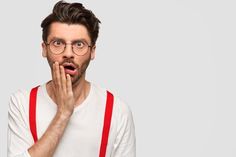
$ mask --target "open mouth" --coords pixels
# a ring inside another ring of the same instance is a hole
[[[71,66],[64,66],[65,69],[71,70],[75,70],[75,67]]]
[[[66,74],[75,75],[77,71],[76,66],[74,64],[70,63],[64,63],[63,66],[65,70],[65,72]]]

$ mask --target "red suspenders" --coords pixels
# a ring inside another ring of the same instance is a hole
[[[35,143],[38,139],[37,135],[36,120],[36,104],[37,94],[38,86],[34,88],[33,88],[30,93],[29,109],[29,119],[30,129]]]
[[[100,147],[100,152],[99,157],[105,157],[106,151],[108,140],[109,133],[111,121],[113,105],[113,96],[108,90],[107,92],[106,109],[105,108],[104,122],[103,126],[102,139]]]
[[[103,128],[102,135],[101,143],[100,148],[100,152],[99,157],[105,157],[109,134],[111,121],[112,115],[113,106],[114,98],[112,94],[108,91],[107,90],[107,95],[106,106],[105,111]],[[32,89],[30,93],[29,106],[29,123],[32,136],[33,136],[34,142],[37,142],[38,138],[37,135],[36,116],[36,105],[38,86]]]

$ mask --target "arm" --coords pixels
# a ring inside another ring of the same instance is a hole
[[[23,99],[20,98],[24,96],[23,92],[18,92],[11,96],[9,104],[8,113],[8,124],[7,143],[7,156],[10,157],[29,157],[29,155],[26,149],[26,148],[30,147],[33,142],[32,136],[30,132],[30,130],[28,126],[28,118],[26,114],[25,113],[25,109],[22,107]]]
[[[33,145],[32,146],[33,141],[31,133],[29,128],[27,125],[28,117],[24,117],[22,113],[22,109],[18,106],[17,98],[13,96],[12,95],[9,106],[8,119],[9,117],[8,124],[8,157],[21,157],[48,156],[52,156],[53,152],[55,151],[55,147],[57,146],[65,128],[66,128],[66,124],[68,123],[69,119],[61,114],[57,113],[47,130],[44,134],[38,141],[38,142]],[[27,148],[29,148],[28,152]]]
[[[58,107],[57,112],[55,116],[47,129],[40,139],[34,144],[30,148],[29,143],[22,145],[21,139],[22,140],[28,139],[23,135],[20,138],[17,134],[14,139],[10,139],[11,137],[9,136],[9,141],[19,140],[13,144],[9,144],[9,151],[9,156],[14,157],[51,157],[54,153],[66,128],[74,109],[74,104],[75,104],[73,92],[72,87],[71,79],[69,75],[65,76],[64,68],[57,63],[56,62],[53,66],[52,79],[53,77],[53,86],[56,99],[56,103]],[[18,130],[16,130],[21,124],[17,123],[13,123],[17,128],[11,127],[10,134],[14,133],[18,134]],[[11,115],[15,118],[13,119],[17,120],[21,118],[21,115],[16,115],[13,111]],[[15,150],[10,148],[11,147],[21,147],[21,149]],[[24,131],[30,132],[28,131],[26,126]],[[31,138],[31,142],[32,144],[32,136]],[[28,151],[24,150],[28,148]]]
[[[53,71],[52,73],[55,96],[56,96],[56,101],[58,108],[57,112],[51,123],[46,131],[43,135],[33,146],[28,149],[28,151],[31,157],[49,157],[53,156],[54,153],[66,128],[74,109],[74,106],[75,102],[72,87],[71,79],[69,74],[65,75],[64,68],[60,66],[60,68],[57,62],[53,64]]]
[[[113,145],[112,157],[136,157],[136,144],[135,129],[132,114],[128,106],[126,106],[124,107],[122,115],[118,118],[120,119],[117,130],[117,136],[115,140],[114,147]],[[121,105],[125,105],[123,104],[118,104]]]
[[[31,157],[48,157],[53,156],[54,153],[58,144],[59,144],[60,140],[69,121],[70,117],[70,116],[63,115],[62,113],[57,113],[49,126],[46,131],[43,135],[33,146],[28,149],[28,151]]]

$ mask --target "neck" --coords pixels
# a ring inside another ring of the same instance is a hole
[[[82,77],[76,82],[72,84],[72,88],[76,104],[75,103],[75,107],[79,105],[84,101],[88,94],[90,89],[90,83],[87,81],[86,81],[84,76],[80,76]],[[46,88],[48,93],[52,100],[56,103],[56,96],[54,90],[55,88],[53,87],[54,85],[52,81],[53,80],[49,81],[46,85]]]

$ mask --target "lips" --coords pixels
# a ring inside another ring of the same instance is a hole
[[[75,75],[77,71],[77,67],[72,63],[63,63],[62,65],[64,68],[66,74]]]

